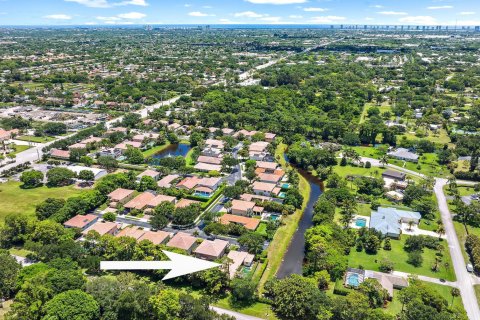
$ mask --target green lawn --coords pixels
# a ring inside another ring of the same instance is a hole
[[[365,269],[379,271],[379,265],[383,259],[388,259],[394,263],[394,270],[437,278],[441,278],[452,281],[455,281],[455,275],[453,270],[450,256],[446,242],[442,243],[445,248],[442,265],[439,272],[432,272],[431,267],[435,261],[435,250],[424,249],[423,258],[424,260],[422,266],[417,268],[407,263],[408,255],[403,249],[404,244],[408,236],[403,235],[400,240],[391,240],[392,251],[386,251],[382,249],[375,255],[366,254],[364,251],[358,252],[353,248],[349,256],[349,267],[359,268],[360,266]],[[445,264],[449,266],[447,268]]]
[[[196,165],[195,164],[195,162],[193,158],[192,157],[195,150],[193,149],[195,148],[191,148],[188,152],[185,157],[186,161],[186,165],[187,167]]]
[[[406,169],[418,172],[426,175],[438,177],[446,177],[451,174],[446,167],[438,164],[438,159],[436,153],[426,153],[422,155],[417,163],[393,159],[390,159],[389,162],[391,164],[406,168]]]
[[[160,152],[169,146],[171,144],[168,142],[164,144],[159,146],[156,146],[152,148],[142,152],[145,158],[152,156]]]
[[[477,300],[477,302],[480,306],[480,285],[474,285],[474,288]]]
[[[425,285],[433,289],[440,295],[450,304],[452,303],[451,288],[452,287],[428,282],[421,281]],[[402,304],[399,300],[398,295],[401,290],[394,289],[394,295],[392,301],[388,305],[385,311],[390,314],[395,315],[399,314],[402,309]],[[458,307],[464,310],[463,303],[461,297],[456,297],[453,301],[453,305]],[[476,289],[480,292],[480,288]]]
[[[24,135],[26,136],[20,136],[15,138],[15,139],[23,141],[28,141],[38,143],[42,143],[49,142],[55,139],[55,137],[45,136],[44,137],[28,136]]]
[[[82,193],[84,191],[76,189],[72,186],[57,188],[49,188],[45,186],[33,189],[20,189],[21,183],[18,182],[11,181],[0,185],[0,197],[1,201],[0,212],[0,224],[3,224],[4,217],[9,214],[17,214],[24,213],[28,215],[33,215],[35,211],[35,206],[47,198],[61,198],[65,199]]]
[[[357,146],[351,148],[356,151],[360,156],[365,157],[377,159],[380,159],[382,155],[382,153],[378,148],[372,147]]]
[[[377,177],[381,177],[381,174],[386,170],[385,168],[377,167],[366,168],[347,165],[348,166],[340,166],[338,165],[333,167],[333,171],[343,177],[345,177],[348,175],[368,176]]]
[[[228,309],[248,315],[268,320],[278,320],[274,313],[271,309],[270,305],[263,303],[258,303],[260,302],[255,303],[250,306],[242,308],[238,308],[231,305],[229,301],[229,296],[213,303],[213,305],[224,309]]]
[[[255,231],[255,233],[257,233],[261,235],[265,236],[267,235],[266,231],[267,225],[267,223],[263,222],[261,222],[258,227]]]
[[[429,130],[426,131],[427,136],[423,137],[417,137],[415,134],[407,132],[403,134],[409,140],[413,140],[424,139],[435,143],[439,145],[447,144],[451,142],[450,138],[448,135],[447,131],[444,129],[440,129],[436,132]],[[401,139],[400,136],[399,139]]]
[[[26,150],[30,148],[30,146],[24,145],[14,145],[13,147],[15,150],[16,151],[9,153],[15,155]]]

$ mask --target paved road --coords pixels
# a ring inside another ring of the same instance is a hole
[[[480,320],[480,310],[476,298],[473,286],[472,276],[467,271],[460,244],[455,231],[451,215],[449,211],[445,195],[442,188],[447,184],[447,179],[436,178],[436,182],[434,188],[435,193],[438,201],[438,205],[445,230],[455,273],[457,278],[457,282],[461,295],[465,309],[470,320]]]
[[[210,306],[210,308],[220,314],[223,314],[231,316],[238,320],[262,320],[264,319],[260,318],[243,314],[233,311],[217,307],[213,306]]]

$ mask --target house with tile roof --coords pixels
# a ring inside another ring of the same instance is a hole
[[[197,242],[197,238],[192,236],[189,234],[183,232],[179,232],[173,236],[167,244],[168,247],[176,248],[184,250],[188,252],[189,253],[193,252],[192,251],[195,247]]]
[[[213,261],[220,258],[224,255],[229,243],[228,241],[217,239],[212,241],[208,240],[204,240],[194,251],[195,256],[199,258]]]
[[[62,224],[67,228],[77,228],[82,230],[82,231],[91,226],[98,221],[98,216],[91,214],[87,214],[85,215],[77,215],[73,217],[67,221]]]

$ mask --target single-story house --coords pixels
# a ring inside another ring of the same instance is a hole
[[[82,232],[83,235],[87,235],[90,231],[94,231],[98,232],[101,236],[107,234],[115,235],[118,231],[118,224],[114,222],[96,222]]]
[[[276,136],[276,134],[272,133],[267,133],[269,132],[265,133],[265,141],[268,142],[273,142],[275,140]]]
[[[67,148],[70,150],[75,149],[86,149],[87,147],[88,146],[84,143],[76,143],[71,145]]]
[[[197,171],[207,172],[214,171],[220,172],[223,166],[219,165],[206,163],[202,162],[198,162],[194,167]]]
[[[212,164],[217,165],[221,165],[222,159],[223,158],[215,157],[204,156],[200,155],[197,159],[197,162],[200,163]]]
[[[157,182],[158,187],[165,188],[169,188],[172,186],[172,182],[176,179],[180,177],[179,175],[175,174],[171,174],[164,177],[160,180]]]
[[[179,232],[173,236],[167,244],[168,247],[171,247],[181,249],[186,251],[189,253],[191,253],[196,244],[197,240],[197,238],[192,236],[189,234],[183,232]]]
[[[142,144],[138,142],[132,141],[126,141],[116,145],[114,148],[115,151],[123,154],[128,148],[128,146],[136,148],[141,148]]]
[[[352,268],[348,268],[345,275],[345,286],[357,288],[367,279],[376,279],[381,286],[388,292],[389,297],[390,301],[393,297],[394,289],[402,289],[408,286],[408,279],[403,277],[386,273],[378,272],[369,270],[365,270]]]
[[[62,224],[67,228],[77,228],[82,230],[82,231],[89,227],[98,221],[98,216],[96,216],[92,214],[88,214],[84,215],[77,215]]]
[[[280,192],[281,189],[277,187],[275,183],[270,183],[255,181],[252,186],[253,190],[254,193],[258,195],[270,196],[273,195],[277,196]]]
[[[91,143],[95,143],[103,141],[101,140],[103,139],[99,137],[95,137],[91,136],[90,138],[87,138],[81,141],[81,143],[86,144]]]
[[[196,257],[208,260],[215,260],[221,258],[224,254],[230,242],[224,240],[216,239],[212,241],[208,240],[204,240],[194,251]]]
[[[224,155],[223,154],[222,150],[214,148],[211,148],[207,147],[209,148],[205,148],[201,151],[200,155],[203,156],[213,157],[220,158]]]
[[[252,152],[265,152],[269,144],[268,142],[264,141],[259,141],[257,142],[253,142],[249,147],[249,151]]]
[[[393,190],[392,190],[385,193],[385,196],[390,199],[397,202],[402,201],[404,198],[404,194],[400,192]]]
[[[115,202],[119,203],[124,204],[131,200],[134,196],[135,192],[134,190],[125,189],[121,188],[118,188],[109,194],[108,193],[108,198],[110,202]]]
[[[207,148],[211,148],[223,150],[225,148],[225,144],[224,141],[215,139],[208,139],[205,141],[205,145]]]
[[[229,273],[230,279],[233,279],[237,271],[242,265],[248,267],[252,265],[254,259],[254,255],[250,254],[247,252],[232,250],[228,253],[227,257],[233,261],[230,265],[229,268]]]
[[[229,214],[225,214],[220,217],[220,223],[227,225],[226,224],[234,223],[242,225],[247,229],[253,231],[255,231],[260,223],[260,220],[258,219],[235,215]]]
[[[74,172],[78,175],[81,171],[91,171],[94,175],[94,180],[97,180],[108,174],[108,172],[107,171],[103,169],[90,167],[80,166],[68,166],[66,168]]]
[[[70,158],[70,151],[68,151],[57,149],[51,149],[50,152],[50,156],[53,158],[64,160],[69,160]]]
[[[151,208],[154,208],[163,202],[168,202],[174,204],[176,203],[176,197],[164,195],[158,195],[148,202],[147,206]]]
[[[182,199],[181,199],[175,204],[175,208],[182,208],[187,207],[193,204],[200,204],[200,202],[195,200],[192,200],[184,198]]]
[[[154,194],[148,192],[144,192],[136,196],[136,197],[125,204],[124,207],[129,210],[137,209],[138,210],[142,210],[146,209],[149,203],[155,198]]]
[[[393,158],[400,160],[408,161],[413,162],[418,162],[419,157],[416,153],[412,152],[405,148],[399,148],[394,151],[388,152],[387,155]]]
[[[170,239],[172,234],[167,232],[161,231],[146,231],[138,240],[139,242],[145,240],[147,240],[151,242],[155,245],[166,244],[166,242]]]
[[[276,184],[282,180],[283,176],[283,175],[278,174],[260,173],[258,176],[260,182],[272,183]]]
[[[147,176],[152,177],[157,182],[160,177],[160,172],[154,170],[148,169],[144,171],[143,172],[136,176],[137,182],[139,182],[143,176]]]
[[[266,152],[254,151],[249,151],[249,159],[252,160],[259,161],[263,161],[267,158],[268,154]]]
[[[257,161],[256,163],[256,167],[259,168],[265,169],[264,173],[265,172],[270,173],[277,169],[279,165],[277,164],[279,163],[273,162],[261,161]],[[269,170],[271,171],[266,171]]]
[[[136,239],[134,240],[138,240],[145,232],[144,230],[136,226],[130,226],[132,227],[127,227],[123,229],[118,233],[114,236],[119,237],[130,237]]]
[[[253,209],[256,205],[255,202],[241,200],[237,200],[235,199],[233,200],[232,201],[231,214],[245,216],[251,216],[253,213]]]
[[[417,225],[420,221],[421,217],[420,213],[411,211],[401,210],[395,208],[379,207],[376,211],[372,211],[370,219],[370,223],[369,227],[374,229],[382,233],[382,235],[393,238],[399,238],[401,234],[401,223],[407,223],[411,221]]]
[[[401,181],[404,181],[406,177],[406,174],[402,172],[391,170],[386,170],[386,171],[382,173],[382,177],[385,178]]]
[[[232,136],[235,132],[235,130],[228,128],[225,128],[221,129],[222,133],[226,136]]]

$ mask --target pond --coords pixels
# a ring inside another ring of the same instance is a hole
[[[189,144],[185,144],[179,143],[181,144],[172,144],[156,154],[152,156],[155,159],[160,159],[168,157],[174,157],[181,156],[185,157],[189,151],[190,151],[191,147]]]
[[[303,264],[305,253],[305,234],[306,230],[313,226],[312,217],[313,219],[313,209],[314,205],[322,193],[323,185],[322,181],[303,170],[299,170],[299,172],[308,182],[311,189],[308,203],[306,208],[304,211],[298,227],[293,237],[279,269],[277,273],[277,278],[284,278],[292,274],[302,274]]]

